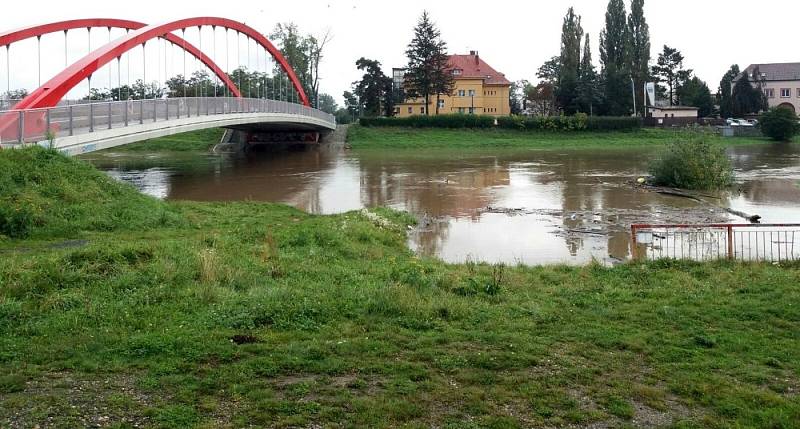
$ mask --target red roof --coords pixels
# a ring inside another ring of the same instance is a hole
[[[449,58],[449,67],[455,70],[457,69],[462,71],[461,75],[455,76],[459,78],[475,78],[484,79],[486,85],[511,85],[511,82],[506,78],[504,74],[498,72],[481,59],[476,52],[475,54],[459,55],[451,55]]]

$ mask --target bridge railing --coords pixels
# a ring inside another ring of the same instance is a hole
[[[313,108],[294,103],[264,99],[215,97],[198,98],[175,98],[98,102],[67,105],[44,109],[14,110],[0,111],[0,144],[14,144],[45,141],[54,138],[78,135],[118,128],[193,118],[226,115],[264,113],[294,115],[312,117],[334,125],[335,120],[334,116]]]

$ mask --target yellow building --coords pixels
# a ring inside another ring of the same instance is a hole
[[[471,51],[469,55],[451,55],[449,59],[448,68],[453,75],[455,82],[453,94],[441,94],[438,101],[439,105],[438,114],[447,114],[460,113],[467,114],[480,114],[496,116],[505,116],[510,115],[510,90],[511,82],[507,80],[504,74],[498,72],[481,59],[477,51]],[[425,106],[425,99],[407,99],[395,107],[395,116],[404,117],[415,115],[423,115],[428,111],[431,116],[437,113],[436,107],[437,99],[436,95],[431,95],[429,105]],[[395,88],[402,88],[405,69],[394,69],[393,74]]]

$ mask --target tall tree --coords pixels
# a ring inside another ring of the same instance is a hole
[[[663,52],[659,54],[657,63],[652,69],[653,74],[659,83],[666,84],[667,92],[670,106],[680,104],[679,91],[680,87],[691,78],[692,70],[684,70],[683,65],[684,58],[680,51],[664,44]]]
[[[699,108],[699,117],[708,117],[712,115],[714,110],[714,101],[710,90],[706,83],[695,76],[690,79],[679,88],[678,93],[682,104],[693,106]]]
[[[757,66],[752,73],[754,78],[752,82],[749,73],[746,71],[738,77],[733,88],[732,105],[732,112],[734,116],[742,116],[757,113],[767,109],[768,105],[767,99],[758,82],[760,79],[760,72]]]
[[[718,94],[718,97],[720,105],[720,114],[724,119],[733,116],[733,85],[734,81],[741,73],[738,65],[734,64],[723,77],[720,83]]]
[[[333,96],[325,93],[319,94],[319,109],[326,113],[333,114],[339,109],[339,107]]]
[[[384,81],[383,97],[382,99],[383,115],[386,117],[393,117],[395,114],[395,106],[398,99],[394,90],[394,86],[393,81],[391,77],[387,77]]]
[[[352,118],[358,118],[361,108],[360,103],[356,95],[352,92],[348,91],[344,91],[343,96],[345,103],[345,108]]]
[[[560,60],[560,56],[554,56],[543,64],[537,71],[537,76],[541,81],[550,83],[555,85],[558,81],[560,73],[561,65]]]
[[[581,17],[575,14],[574,9],[570,7],[564,19],[562,27],[561,46],[561,53],[559,59],[559,69],[557,93],[557,99],[559,104],[567,115],[575,114],[580,109],[578,91],[578,86],[580,74],[581,56],[581,44],[583,37],[583,30],[581,24]]]
[[[580,69],[580,76],[578,84],[578,97],[580,106],[582,111],[590,114],[594,114],[595,107],[602,99],[602,90],[600,86],[599,78],[595,69],[592,59],[590,40],[589,34],[585,34],[584,49]]]
[[[276,42],[285,58],[296,74],[313,105],[318,105],[318,100],[320,76],[319,72],[325,46],[330,40],[330,33],[326,32],[322,37],[316,37],[312,35],[302,35],[296,23],[278,23],[269,37]]]
[[[294,23],[289,22],[287,23],[278,23],[270,36],[271,40],[275,41],[288,63],[295,72],[303,87],[307,93],[311,93],[311,85],[309,71],[310,58],[308,42],[307,38],[301,34],[298,26]]]
[[[530,110],[534,112],[534,114],[541,116],[553,116],[556,112],[555,88],[553,84],[549,82],[541,82],[539,85],[526,87],[526,98],[530,103]]]
[[[425,102],[425,114],[429,116],[430,97],[434,95],[446,94],[453,93],[454,79],[448,68],[447,44],[441,38],[441,33],[430,19],[429,14],[425,10],[414,30],[414,36],[406,51],[408,62],[405,78],[405,88],[407,96],[413,98],[423,98]],[[435,108],[438,114],[438,101]]]
[[[526,109],[525,90],[530,84],[527,80],[518,80],[520,81],[513,82],[510,89],[510,98],[509,96],[510,111],[512,115],[519,115]]]
[[[356,63],[357,69],[364,72],[360,81],[354,83],[355,93],[359,98],[363,107],[363,113],[367,116],[380,116],[383,112],[383,104],[386,95],[387,85],[391,94],[391,79],[382,72],[380,61],[372,60],[361,57]]]
[[[600,55],[602,67],[602,78],[604,85],[604,103],[603,110],[606,115],[621,116],[629,115],[632,110],[633,98],[630,77],[630,65],[628,49],[627,18],[624,0],[610,0],[605,17],[605,26],[600,36]]]
[[[651,57],[651,46],[649,30],[649,26],[644,15],[644,0],[632,0],[631,7],[631,12],[628,18],[628,26],[627,30],[628,38],[628,48],[630,60],[630,66],[631,76],[634,81],[634,86],[637,100],[644,100],[644,84],[650,80],[650,70],[649,65]],[[640,111],[645,115],[647,111],[646,105],[643,102]]]

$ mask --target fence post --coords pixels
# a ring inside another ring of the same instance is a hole
[[[51,111],[52,110],[48,109],[46,111],[46,128],[47,134],[49,134],[51,127]]]
[[[93,132],[94,132],[94,123],[93,110],[94,112],[93,105],[95,104],[90,102],[89,107],[89,111],[90,129],[90,133]]]
[[[23,111],[19,111],[18,128],[18,134],[19,140],[18,140],[20,144],[24,143],[24,120],[25,116]]]
[[[138,100],[140,101],[139,105],[140,109],[139,121],[140,125],[143,124],[143,117],[144,107],[144,103],[143,99]]]
[[[126,101],[124,106],[123,111],[124,126],[127,127],[129,122],[128,114],[128,110],[131,105],[130,103],[132,103],[130,101]]]
[[[108,124],[108,129],[112,129],[112,103],[110,102],[108,102],[108,110],[107,114]]]
[[[73,125],[73,120],[74,116],[73,111],[73,105],[70,105],[68,109],[69,111],[69,136],[73,136],[74,134]]]
[[[728,259],[734,259],[734,255],[733,232],[733,227],[729,225],[727,228],[727,255]]]

